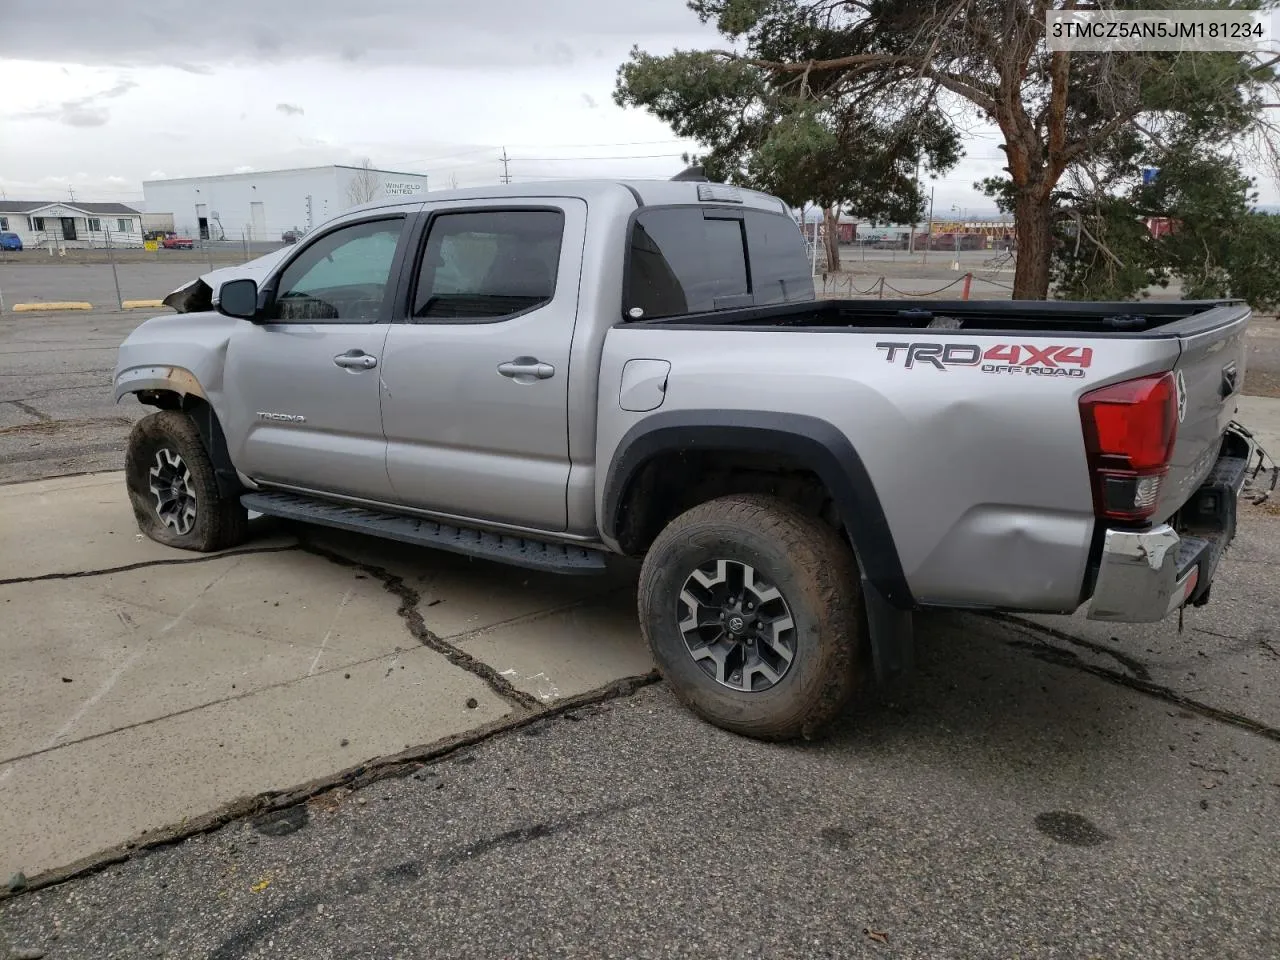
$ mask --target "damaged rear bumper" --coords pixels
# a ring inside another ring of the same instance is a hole
[[[1144,530],[1107,529],[1089,608],[1088,619],[1118,622],[1158,622],[1185,604],[1205,604],[1219,563],[1235,534],[1238,498],[1247,474],[1253,443],[1232,428],[1224,437],[1219,457],[1208,477],[1172,520]]]

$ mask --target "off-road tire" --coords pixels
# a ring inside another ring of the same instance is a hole
[[[150,538],[168,546],[200,552],[213,552],[238,545],[247,538],[247,512],[237,498],[226,498],[220,494],[211,461],[195,422],[184,413],[174,410],[163,410],[146,416],[135,424],[129,439],[125,467],[127,489],[139,529]],[[151,473],[162,450],[176,453],[189,472],[189,487],[194,492],[195,518],[189,530],[181,531],[164,523],[157,509],[157,499],[151,488]]]
[[[643,560],[639,581],[638,604],[641,628],[659,669],[679,700],[703,719],[726,730],[757,739],[778,740],[813,737],[847,706],[858,686],[865,632],[860,583],[851,549],[830,525],[773,496],[731,495],[705,502],[676,517],[657,537]],[[795,654],[785,674],[769,689],[757,691],[734,690],[717,681],[695,663],[680,628],[678,608],[681,589],[694,569],[717,558],[750,565],[781,591],[795,623]]]

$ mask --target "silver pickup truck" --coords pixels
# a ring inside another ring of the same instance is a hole
[[[639,623],[659,667],[677,695],[708,722],[754,737],[810,736],[847,704],[865,670],[883,678],[910,660],[913,610],[935,608],[1071,613],[1086,604],[1093,619],[1147,623],[1207,599],[1216,567],[1235,530],[1236,505],[1254,445],[1232,422],[1245,368],[1246,305],[1234,301],[1113,303],[818,300],[799,228],[779,199],[713,182],[597,181],[457,190],[350,210],[274,256],[196,279],[166,301],[180,312],[144,321],[120,346],[114,392],[159,409],[136,423],[126,457],[128,491],[142,532],[162,543],[198,551],[224,550],[248,536],[247,511],[346,529],[538,569],[574,574],[604,571],[609,553],[639,559]]]

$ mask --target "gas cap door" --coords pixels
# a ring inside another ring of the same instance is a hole
[[[620,407],[625,411],[640,412],[652,411],[664,402],[668,376],[672,365],[668,361],[656,359],[632,359],[625,364],[622,373],[619,398]]]

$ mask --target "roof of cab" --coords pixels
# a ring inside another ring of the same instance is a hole
[[[710,181],[692,181],[613,179],[583,179],[549,182],[501,184],[429,192],[413,199],[413,203],[461,200],[498,200],[521,197],[576,197],[587,201],[621,190],[628,190],[642,206],[700,203],[699,187],[708,185]],[[750,189],[719,184],[710,184],[721,190],[730,189],[736,192],[743,205],[788,214],[790,210],[779,198]],[[387,198],[356,207],[343,213],[406,205],[405,198]]]

